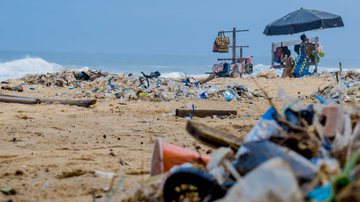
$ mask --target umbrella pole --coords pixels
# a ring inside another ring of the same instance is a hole
[[[233,41],[232,52],[232,63],[235,63],[236,57],[236,29],[237,28],[233,27],[232,35],[233,38],[232,43]]]
[[[272,43],[271,48],[271,68],[274,68],[274,48],[275,50],[274,45],[275,47],[274,43]]]
[[[315,68],[314,73],[317,73],[318,67],[318,53],[317,49],[319,42],[319,38],[317,35],[315,38],[315,54],[316,52],[315,57]]]

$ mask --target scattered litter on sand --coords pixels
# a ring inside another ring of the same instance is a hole
[[[280,109],[274,106],[270,107],[244,139],[237,138],[231,134],[226,134],[221,131],[209,128],[205,125],[189,121],[187,128],[188,132],[198,140],[216,149],[211,156],[206,168],[203,161],[195,162],[190,151],[185,152],[176,146],[160,145],[155,146],[153,158],[152,168],[161,180],[154,186],[139,189],[129,198],[136,199],[141,195],[144,201],[154,200],[153,196],[157,195],[156,200],[168,202],[173,201],[254,201],[302,201],[306,200],[321,201],[336,201],[337,199],[352,198],[356,197],[350,190],[356,189],[356,183],[360,176],[359,168],[360,162],[360,120],[359,111],[354,108],[346,108],[341,104],[329,101],[324,103],[305,105],[297,101]],[[283,102],[288,103],[290,98],[283,96]],[[166,170],[162,169],[167,166]]]

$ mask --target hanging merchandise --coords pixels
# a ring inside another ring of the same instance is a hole
[[[213,46],[213,50],[214,54],[215,52],[219,52],[219,47],[216,43],[216,41],[215,39]]]
[[[228,46],[230,42],[228,37],[225,36],[224,32],[219,32],[217,37],[216,38],[214,42],[213,48],[213,52],[225,53],[229,52],[229,48]]]

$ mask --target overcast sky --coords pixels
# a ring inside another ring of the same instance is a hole
[[[267,37],[261,33],[267,24],[301,7],[317,9],[341,15],[346,28],[324,30],[313,32],[307,32],[308,36],[319,35],[328,57],[353,58],[359,58],[360,15],[358,10],[360,6],[360,0],[251,0],[245,1],[235,0],[99,0],[0,0],[0,50],[11,51],[52,51],[75,52],[100,52],[140,54],[203,55],[210,55],[213,41],[219,30],[230,29],[235,26],[240,29],[250,29],[250,32],[238,34],[239,44],[252,46],[246,53],[256,56],[268,56],[271,42],[290,39],[298,39],[300,35]]]

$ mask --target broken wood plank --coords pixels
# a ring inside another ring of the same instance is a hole
[[[150,174],[150,171],[145,170],[142,170],[138,171],[134,171],[126,172],[127,175],[145,175]]]
[[[224,116],[237,115],[237,110],[223,109],[193,109],[195,110],[189,109],[176,109],[176,116],[181,117],[185,117],[190,115],[198,117],[204,117],[217,115],[215,116]]]
[[[65,99],[49,99],[43,98],[25,97],[21,96],[5,95],[1,94],[3,95],[0,95],[0,102],[12,103],[27,104],[34,104],[47,103],[51,104],[56,103],[68,105],[74,105],[84,107],[88,107],[96,103],[96,99],[73,100]]]
[[[187,123],[186,129],[189,134],[196,139],[201,142],[213,148],[224,147],[229,147],[236,151],[239,147],[240,147],[241,139],[231,134],[218,130],[209,127],[204,124],[189,120]]]

